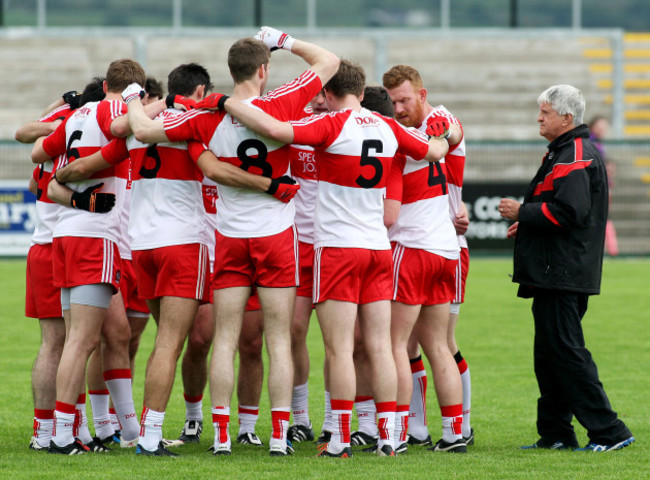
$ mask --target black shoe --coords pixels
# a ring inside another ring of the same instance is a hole
[[[395,451],[393,449],[390,445],[386,444],[379,448],[377,450],[377,455],[381,457],[395,457],[396,455]]]
[[[430,435],[429,435],[424,439],[419,439],[413,436],[409,435],[408,438],[407,442],[409,445],[422,446],[431,446],[432,444],[432,439]]]
[[[317,456],[320,457],[344,458],[352,458],[353,454],[351,447],[345,447],[341,452],[337,453],[332,453],[327,450],[327,443],[321,445],[321,448]]]
[[[297,424],[292,425],[288,427],[287,437],[290,441],[294,443],[298,443],[306,441],[311,441],[315,439],[315,435],[310,422],[308,426]]]
[[[461,439],[457,440],[453,443],[449,443],[441,439],[433,446],[427,450],[436,452],[438,451],[442,452],[455,453],[467,453],[466,443]]]
[[[208,452],[211,452],[213,456],[230,456],[232,455],[231,448],[227,445],[229,444],[223,443],[225,444],[221,444],[216,448],[212,445],[208,450]]]
[[[474,430],[475,429],[471,428],[470,433],[470,435],[466,437],[463,437],[463,442],[464,440],[467,446],[474,445]]]
[[[186,420],[185,424],[178,439],[184,443],[199,443],[202,430],[202,420]]]
[[[351,445],[358,446],[368,445],[369,446],[377,444],[378,438],[374,436],[368,434],[362,431],[353,431],[350,437],[350,441]]]
[[[48,453],[68,455],[73,455],[84,454],[90,451],[82,442],[77,439],[76,438],[73,442],[67,445],[60,447],[53,442],[55,441],[51,441],[48,449]]]
[[[237,437],[236,441],[240,444],[244,445],[263,446],[263,443],[255,433],[247,432],[248,433],[243,433]]]
[[[164,446],[162,441],[160,441],[156,450],[152,451],[146,449],[140,444],[137,445],[135,452],[135,454],[139,455],[150,456],[159,456],[178,457],[178,454],[173,453]]]
[[[400,444],[395,448],[395,453],[398,454],[403,454],[407,453],[408,446],[408,442],[404,442]]]
[[[316,442],[319,445],[328,444],[331,439],[332,434],[330,431],[324,430],[323,430],[318,438]]]
[[[111,436],[103,440],[98,437],[93,437],[92,441],[86,444],[90,452],[97,453],[105,453],[111,451],[112,449],[106,446],[104,442],[108,442],[111,441]]]

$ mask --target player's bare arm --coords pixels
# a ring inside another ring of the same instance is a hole
[[[202,170],[205,176],[222,185],[240,188],[244,188],[270,194],[279,200],[286,203],[295,196],[300,187],[290,177],[275,179],[253,174],[243,170],[229,163],[221,161],[211,150],[204,150],[198,158],[197,163],[198,167]]]
[[[264,25],[258,32],[255,37],[265,43],[271,51],[282,49],[288,50],[292,53],[302,58],[310,65],[310,70],[314,71],[319,77],[323,85],[337,73],[340,61],[337,56],[325,49],[312,43],[296,39],[276,29]]]
[[[446,138],[439,138],[431,137],[429,140],[429,148],[424,160],[431,162],[437,162],[441,160],[448,152],[449,148],[449,144]]]
[[[38,189],[38,185],[36,181],[33,177],[30,177],[28,185],[28,189],[32,194],[37,195]]]
[[[68,207],[71,205],[71,199],[73,192],[70,188],[64,185],[57,181],[53,176],[48,185],[47,195],[49,199],[61,205]]]
[[[47,161],[52,159],[53,157],[48,154],[44,149],[42,145],[43,141],[46,137],[39,137],[34,143],[31,155],[32,161],[34,163],[41,164]]]
[[[53,122],[48,122],[30,121],[18,128],[15,134],[15,138],[18,142],[25,143],[33,143],[40,137],[44,137],[52,133],[62,121],[60,119]]]
[[[118,138],[123,138],[132,134],[133,131],[127,114],[114,119],[111,124],[111,133]],[[161,112],[167,108],[164,98],[150,103],[142,107],[145,114],[149,119],[153,119]]]
[[[162,119],[156,119],[154,120],[150,118],[141,102],[140,98],[133,98],[128,103],[128,121],[131,129],[137,140],[146,143],[153,143],[170,142],[165,132]]]
[[[62,168],[58,169],[55,173],[57,180],[62,183],[73,182],[83,180],[88,178],[96,172],[112,166],[109,162],[106,161],[102,155],[100,150],[86,157],[79,158]]]
[[[386,198],[384,201],[384,224],[388,229],[392,227],[396,222],[398,218],[401,206],[401,201],[393,199]]]

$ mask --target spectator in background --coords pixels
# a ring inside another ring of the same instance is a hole
[[[608,159],[602,141],[607,135],[609,128],[609,122],[607,118],[603,116],[595,116],[589,123],[590,135],[590,139],[596,147],[605,163],[608,179],[608,185],[611,199],[611,192],[614,185],[614,179],[616,171],[616,165]],[[608,218],[606,226],[605,241],[605,246],[607,253],[611,256],[617,256],[619,252],[617,237],[616,231],[612,220]]]
[[[502,217],[515,221],[508,231],[508,237],[515,236],[513,282],[519,283],[518,297],[533,298],[532,309],[535,327],[534,366],[540,392],[537,416],[538,441],[523,448],[567,449],[578,447],[578,442],[571,422],[574,415],[587,430],[589,442],[582,450],[598,452],[617,450],[630,445],[636,439],[612,409],[599,377],[596,365],[585,345],[581,321],[586,312],[589,296],[600,292],[608,193],[605,165],[597,149],[589,139],[589,126],[582,124],[585,102],[581,91],[569,85],[558,85],[549,88],[538,97],[540,134],[550,142],[541,165],[529,186],[522,205],[514,199],[502,198],[498,209]]]

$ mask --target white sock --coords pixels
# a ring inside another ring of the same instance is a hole
[[[459,405],[440,406],[442,421],[442,438],[445,442],[452,443],[462,438],[462,404],[457,404]]]
[[[409,409],[408,405],[398,405],[395,418],[394,443],[396,447],[407,441],[408,426],[409,420]]]
[[[185,403],[186,407],[186,420],[203,420],[202,401],[203,395],[196,397],[192,397],[184,394]]]
[[[38,445],[42,447],[48,447],[52,438],[52,434],[54,423],[54,410],[44,409],[34,409],[34,414],[33,435]]]
[[[111,437],[114,433],[114,431],[109,414],[109,391],[105,389],[103,390],[89,391],[88,393],[90,398],[91,408],[93,418],[93,422],[95,430],[95,435],[102,440]]]
[[[85,394],[79,395],[78,401],[75,407],[77,412],[77,416],[76,421],[78,426],[78,430],[76,436],[83,444],[87,444],[93,441],[93,437],[90,433],[87,420],[86,405],[86,398]]]
[[[471,377],[469,368],[465,360],[458,351],[454,357],[457,363],[461,378],[463,393],[463,414],[462,435],[467,438],[471,433],[470,417],[471,407]]]
[[[411,360],[411,365],[413,385],[413,392],[409,410],[410,410],[409,421],[409,429],[408,434],[420,440],[424,440],[429,436],[427,424],[426,411],[426,403],[427,375],[421,357],[415,360]]]
[[[325,394],[324,420],[322,430],[332,432],[334,426],[333,422],[331,404],[330,393],[326,389]]]
[[[293,387],[292,402],[291,406],[293,417],[293,423],[308,426],[310,425],[308,401],[308,383],[307,383]]]
[[[259,415],[259,406],[250,406],[238,405],[238,415],[239,429],[238,436],[247,433],[255,433],[256,422],[257,422]]]
[[[285,449],[287,444],[287,434],[290,417],[290,407],[284,408],[275,408],[271,409],[272,427],[272,433],[269,441],[269,445],[272,449],[276,445],[280,445],[281,449]]]
[[[378,431],[376,414],[377,412],[375,403],[373,397],[357,397],[355,400],[355,406],[358,422],[358,430],[374,437],[378,437]]]
[[[339,453],[345,448],[350,446],[350,432],[352,413],[353,401],[341,400],[331,400],[332,426],[332,436],[327,448],[330,453]]]
[[[63,447],[72,443],[75,439],[73,431],[75,426],[75,422],[77,414],[74,406],[57,402],[57,408],[54,413],[54,419],[52,435],[52,440],[58,447]],[[61,406],[65,407],[65,412],[60,410]]]
[[[153,451],[157,450],[159,444],[162,439],[162,428],[165,412],[159,412],[146,408],[145,408],[142,415],[140,432],[138,444],[148,451]]]
[[[104,372],[104,379],[111,396],[118,419],[121,426],[121,432],[122,438],[126,441],[131,441],[138,437],[140,428],[133,401],[132,388],[131,373],[130,369],[115,369]]]
[[[221,445],[227,445],[227,448],[231,448],[231,439],[229,433],[230,411],[230,407],[218,406],[216,407],[212,407],[212,419],[215,432],[215,436],[213,445],[216,450]]]

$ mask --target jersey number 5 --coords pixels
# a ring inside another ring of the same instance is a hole
[[[361,175],[356,179],[356,183],[363,188],[369,189],[375,187],[380,182],[383,175],[383,166],[381,162],[378,158],[369,155],[370,149],[374,149],[374,153],[383,153],[383,143],[377,139],[367,139],[362,142],[362,151],[360,161],[360,167],[369,166],[375,168],[375,173],[371,178],[367,178]]]
[[[159,153],[157,149],[157,144],[152,144],[147,148],[144,160],[142,165],[139,171],[139,175],[143,178],[151,179],[156,177],[158,172],[161,167],[161,159]],[[152,167],[150,168],[145,167],[145,163],[149,163],[147,159],[152,159],[154,163]]]

